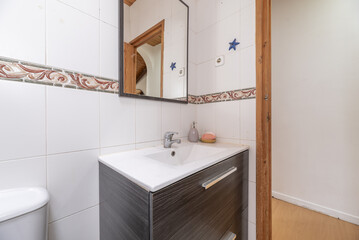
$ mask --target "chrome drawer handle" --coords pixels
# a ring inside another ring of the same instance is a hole
[[[208,189],[214,185],[230,175],[236,171],[237,171],[237,169],[236,167],[232,167],[225,172],[220,175],[217,176],[203,183],[202,186],[204,188],[207,190]]]

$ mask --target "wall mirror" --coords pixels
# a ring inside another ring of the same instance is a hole
[[[121,28],[120,35],[120,95],[124,96],[175,102],[184,103],[188,103],[188,30],[189,8],[182,0],[121,0],[120,5],[120,24]]]

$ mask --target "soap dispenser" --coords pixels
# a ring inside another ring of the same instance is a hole
[[[196,128],[196,123],[195,121],[192,123],[192,127],[189,132],[188,137],[188,141],[191,142],[198,142],[199,140],[199,134],[197,129]]]

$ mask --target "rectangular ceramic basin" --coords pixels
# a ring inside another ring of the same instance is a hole
[[[190,175],[246,150],[249,148],[246,146],[231,144],[219,144],[221,143],[209,144],[197,143],[195,144],[177,144],[172,146],[174,148],[166,149],[161,146],[106,155],[98,157],[100,162],[121,174],[148,191],[153,192],[157,191],[165,187]]]
[[[169,149],[165,149],[162,151],[155,153],[146,155],[144,156],[160,162],[167,164],[181,166],[179,165],[183,165],[206,159],[213,155],[226,151],[226,148],[214,147],[207,146],[195,144],[187,144],[189,145],[181,146]]]

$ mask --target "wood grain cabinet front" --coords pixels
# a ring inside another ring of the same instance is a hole
[[[196,173],[162,189],[156,192],[148,192],[143,189],[113,170],[100,163],[100,230],[101,240],[212,240],[225,240],[234,236],[238,239],[247,239],[248,204],[248,151],[245,151]]]

